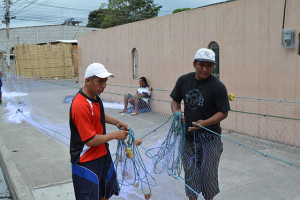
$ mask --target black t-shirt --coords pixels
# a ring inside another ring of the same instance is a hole
[[[173,100],[179,103],[184,99],[184,112],[186,127],[187,138],[190,138],[192,134],[188,134],[187,129],[193,126],[191,122],[195,122],[199,120],[205,120],[211,117],[218,112],[226,112],[230,110],[230,107],[226,88],[224,84],[212,75],[210,75],[207,79],[203,80],[197,80],[195,77],[195,71],[181,76],[177,81],[175,87],[170,95]],[[219,123],[206,127],[206,128],[215,132],[221,135],[221,130],[220,123]],[[204,129],[200,129],[202,130],[196,131],[199,133],[211,133]]]

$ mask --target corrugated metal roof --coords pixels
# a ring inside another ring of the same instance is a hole
[[[67,43],[77,43],[77,40],[56,40],[56,42]]]

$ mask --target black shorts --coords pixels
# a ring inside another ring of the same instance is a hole
[[[108,154],[98,159],[84,163],[76,164],[72,164],[72,177],[76,200],[94,200],[101,199],[101,197],[105,198],[109,198],[113,195],[118,196],[120,191],[119,182],[118,184],[116,173],[114,168],[114,164],[112,161],[109,151]]]

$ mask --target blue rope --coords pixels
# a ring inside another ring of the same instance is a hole
[[[155,159],[154,169],[155,173],[158,171],[157,168],[158,163],[164,167],[167,170],[169,175],[171,175],[187,186],[189,188],[196,194],[199,196],[201,195],[196,192],[189,186],[185,183],[183,181],[188,179],[185,179],[180,176],[182,172],[183,167],[182,162],[182,155],[184,147],[185,139],[185,123],[182,123],[181,118],[181,112],[176,112],[167,120],[161,125],[157,127],[152,131],[146,134],[143,138],[154,132],[166,124],[173,117],[172,125],[169,130],[167,138],[159,148],[159,152],[155,155],[151,155],[150,151],[158,148],[147,149],[141,145],[145,151],[146,156]],[[127,143],[123,141],[118,141],[118,148],[117,146],[115,165],[117,170],[120,156],[125,155],[125,149],[130,147],[133,151],[134,156],[138,155],[137,163],[135,160],[137,159],[132,159],[134,164],[134,182],[129,183],[124,176],[124,172],[126,172],[127,162],[127,157],[121,168],[122,173],[122,177],[120,185],[131,185],[137,182],[141,182],[141,187],[144,194],[145,194],[143,183],[147,183],[148,187],[151,195],[151,190],[150,186],[157,186],[156,182],[152,176],[148,173],[140,155],[140,153],[133,144],[135,140],[134,134],[132,130],[133,129],[129,129],[129,135]],[[195,155],[195,165],[193,173],[189,179],[191,179],[193,177],[196,170],[196,150],[195,131],[194,133]],[[155,181],[155,185],[150,185],[148,179],[147,174]],[[138,167],[141,165],[144,172],[145,176],[140,178],[140,168]],[[161,163],[161,160],[167,161],[164,164]],[[176,154],[176,143],[177,145],[177,150],[178,154]],[[143,181],[144,178],[148,180]],[[123,183],[126,182],[127,184]]]
[[[175,174],[183,180],[187,181],[191,179],[194,175],[196,171],[197,166],[196,157],[196,148],[195,131],[194,134],[194,140],[195,160],[195,164],[193,172],[191,176],[185,179],[181,177],[183,166],[182,160],[182,156],[184,151],[185,139],[185,123],[181,121],[182,117],[181,112],[177,111],[164,123],[162,125],[155,129],[156,130],[164,125],[174,116],[172,123],[167,136],[163,143],[162,143],[160,147],[151,148],[146,151],[146,156],[150,158],[156,157],[156,161],[154,163],[154,169],[155,173],[161,173],[163,170],[159,170],[157,166],[159,162],[157,161],[163,161],[168,170]],[[152,151],[157,149],[157,153],[152,156],[148,156],[148,152]],[[148,135],[150,134],[145,134]]]
[[[122,176],[122,177],[121,181],[119,181],[121,186],[128,186],[136,184],[134,183],[141,184],[141,188],[143,193],[146,194],[145,189],[145,187],[147,187],[150,193],[148,194],[151,194],[151,186],[155,186],[158,184],[157,183],[153,176],[150,175],[147,170],[140,153],[138,149],[134,143],[135,139],[133,130],[129,128],[129,134],[127,143],[124,142],[126,141],[118,141],[118,144],[116,152],[116,158],[114,162],[116,170],[117,169],[118,169],[119,162],[119,158],[124,158],[124,164],[120,165]],[[133,181],[130,182],[130,181],[123,175],[127,173],[129,159],[132,160],[134,173]],[[133,158],[127,158],[125,154],[125,148],[130,148],[132,152],[133,156]],[[153,182],[152,184],[149,182]]]
[[[185,133],[184,129],[185,125],[181,122],[181,114],[180,112],[176,112],[171,116],[174,116],[171,127],[165,140],[161,145],[160,147],[153,148],[147,149],[149,150],[145,153],[149,158],[153,158],[146,153],[148,152],[157,149],[158,149],[158,151],[154,156],[160,161],[164,160],[164,162],[167,166],[167,167],[172,173],[180,175],[182,170],[182,166],[181,157],[183,151],[185,140]],[[158,170],[157,166],[158,162],[156,161],[154,164],[154,169],[155,173],[161,173],[162,171],[163,170]],[[178,143],[177,148],[176,147],[176,143],[177,145]],[[177,154],[175,153],[178,152]]]
[[[299,165],[286,161],[283,160],[270,155],[266,154],[255,149],[247,146],[243,144],[233,140],[227,137],[217,133],[207,128],[195,123],[195,125],[199,126],[199,127],[208,131],[214,134],[222,137],[226,139],[227,140],[244,147],[253,151],[264,156],[265,157],[267,157],[284,163],[300,168],[300,165]]]
[[[157,127],[152,131],[148,133],[141,137],[141,139],[142,139],[146,137],[152,133],[156,131],[160,128],[162,127],[169,122],[169,120],[173,117],[175,113],[174,113],[165,121],[167,122],[165,122],[159,126]]]
[[[173,172],[169,170],[168,167],[165,166],[165,165],[155,158],[155,155],[152,155],[143,145],[139,145],[144,149],[145,153],[149,153],[151,157],[153,157],[157,162],[157,163],[161,164],[164,169],[165,167],[165,169],[168,173],[173,175],[174,178],[178,180],[182,183],[192,191],[198,196],[204,200],[205,200],[201,195],[194,190],[188,185],[179,177],[176,174],[172,173]]]

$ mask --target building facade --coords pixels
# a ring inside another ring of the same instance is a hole
[[[209,6],[106,29],[80,35],[78,39],[79,51],[79,80],[83,83],[84,70],[91,62],[100,62],[106,65],[112,73],[116,75],[115,79],[110,79],[109,83],[114,85],[137,86],[138,84],[136,77],[146,76],[153,88],[168,90],[165,92],[154,91],[152,98],[170,101],[169,95],[178,77],[183,74],[194,71],[192,64],[196,50],[203,47],[214,49],[217,53],[219,67],[215,73],[226,86],[229,93],[235,94],[236,100],[231,102],[231,111],[228,117],[221,125],[224,129],[291,145],[300,146],[300,54],[299,48],[300,28],[300,0],[288,0],[285,8],[285,0],[238,0]],[[160,112],[164,106],[169,111],[170,105],[160,105],[160,102],[152,101],[153,111]],[[105,90],[112,93],[125,93],[122,88],[109,87]],[[292,30],[293,40],[289,40],[291,35],[283,33],[282,28]],[[112,95],[104,95],[105,98],[112,99]],[[292,41],[293,47],[287,44]],[[122,101],[121,95],[117,100]]]

